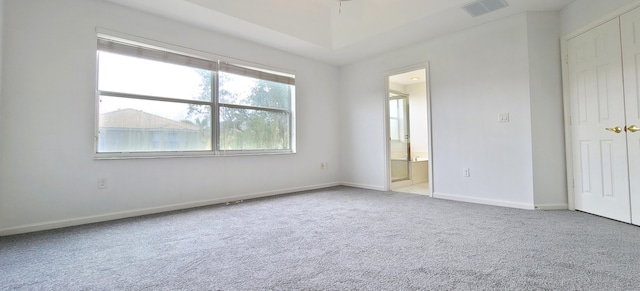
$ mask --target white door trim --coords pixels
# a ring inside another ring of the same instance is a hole
[[[384,74],[385,90],[382,100],[384,108],[383,120],[384,124],[384,135],[383,133],[384,143],[385,171],[385,190],[390,192],[391,188],[390,154],[389,129],[389,110],[388,93],[390,89],[389,86],[389,76],[400,74],[421,69],[425,69],[425,73],[427,112],[427,120],[428,124],[427,128],[428,146],[428,168],[430,195],[431,197],[434,193],[433,170],[433,158],[432,133],[431,95],[430,70],[429,63],[429,61],[388,71]]]
[[[564,117],[565,140],[567,185],[568,201],[568,208],[575,211],[574,182],[573,155],[571,123],[571,107],[569,87],[568,54],[568,44],[569,40],[596,27],[622,15],[636,8],[640,7],[640,0],[636,0],[613,11],[593,22],[566,35],[561,38],[561,47],[563,95]]]

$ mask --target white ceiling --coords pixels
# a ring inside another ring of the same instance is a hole
[[[343,2],[340,10],[340,0],[139,0],[103,0],[110,2],[177,20],[218,32],[230,35],[336,65],[343,65],[390,50],[399,48],[444,34],[453,32],[526,11],[548,11],[559,10],[575,0],[506,0],[509,6],[491,13],[474,18],[460,8],[474,0],[354,0]]]
[[[421,83],[425,83],[426,73],[426,69],[420,69],[412,71],[389,76],[389,83],[392,84],[405,85],[409,85]]]

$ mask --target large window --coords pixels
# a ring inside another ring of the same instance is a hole
[[[98,119],[96,151],[98,157],[178,155],[264,153],[290,153],[294,151],[294,77],[290,75],[204,59],[98,37]]]

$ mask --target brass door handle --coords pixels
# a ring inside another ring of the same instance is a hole
[[[632,126],[627,127],[627,130],[633,133],[638,132],[636,131],[640,131],[640,127],[639,127],[635,125],[630,125]]]
[[[605,130],[612,131],[616,133],[621,133],[623,130],[623,128],[619,126],[615,126],[617,127],[609,128],[605,128]]]

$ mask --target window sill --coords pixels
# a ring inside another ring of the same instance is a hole
[[[94,160],[115,160],[138,159],[156,159],[179,158],[192,158],[215,157],[225,157],[248,156],[284,155],[295,154],[296,152],[292,150],[282,150],[278,151],[270,150],[252,150],[250,151],[224,151],[214,152],[210,151],[200,152],[195,151],[191,152],[146,152],[124,153],[96,153],[94,156]]]

